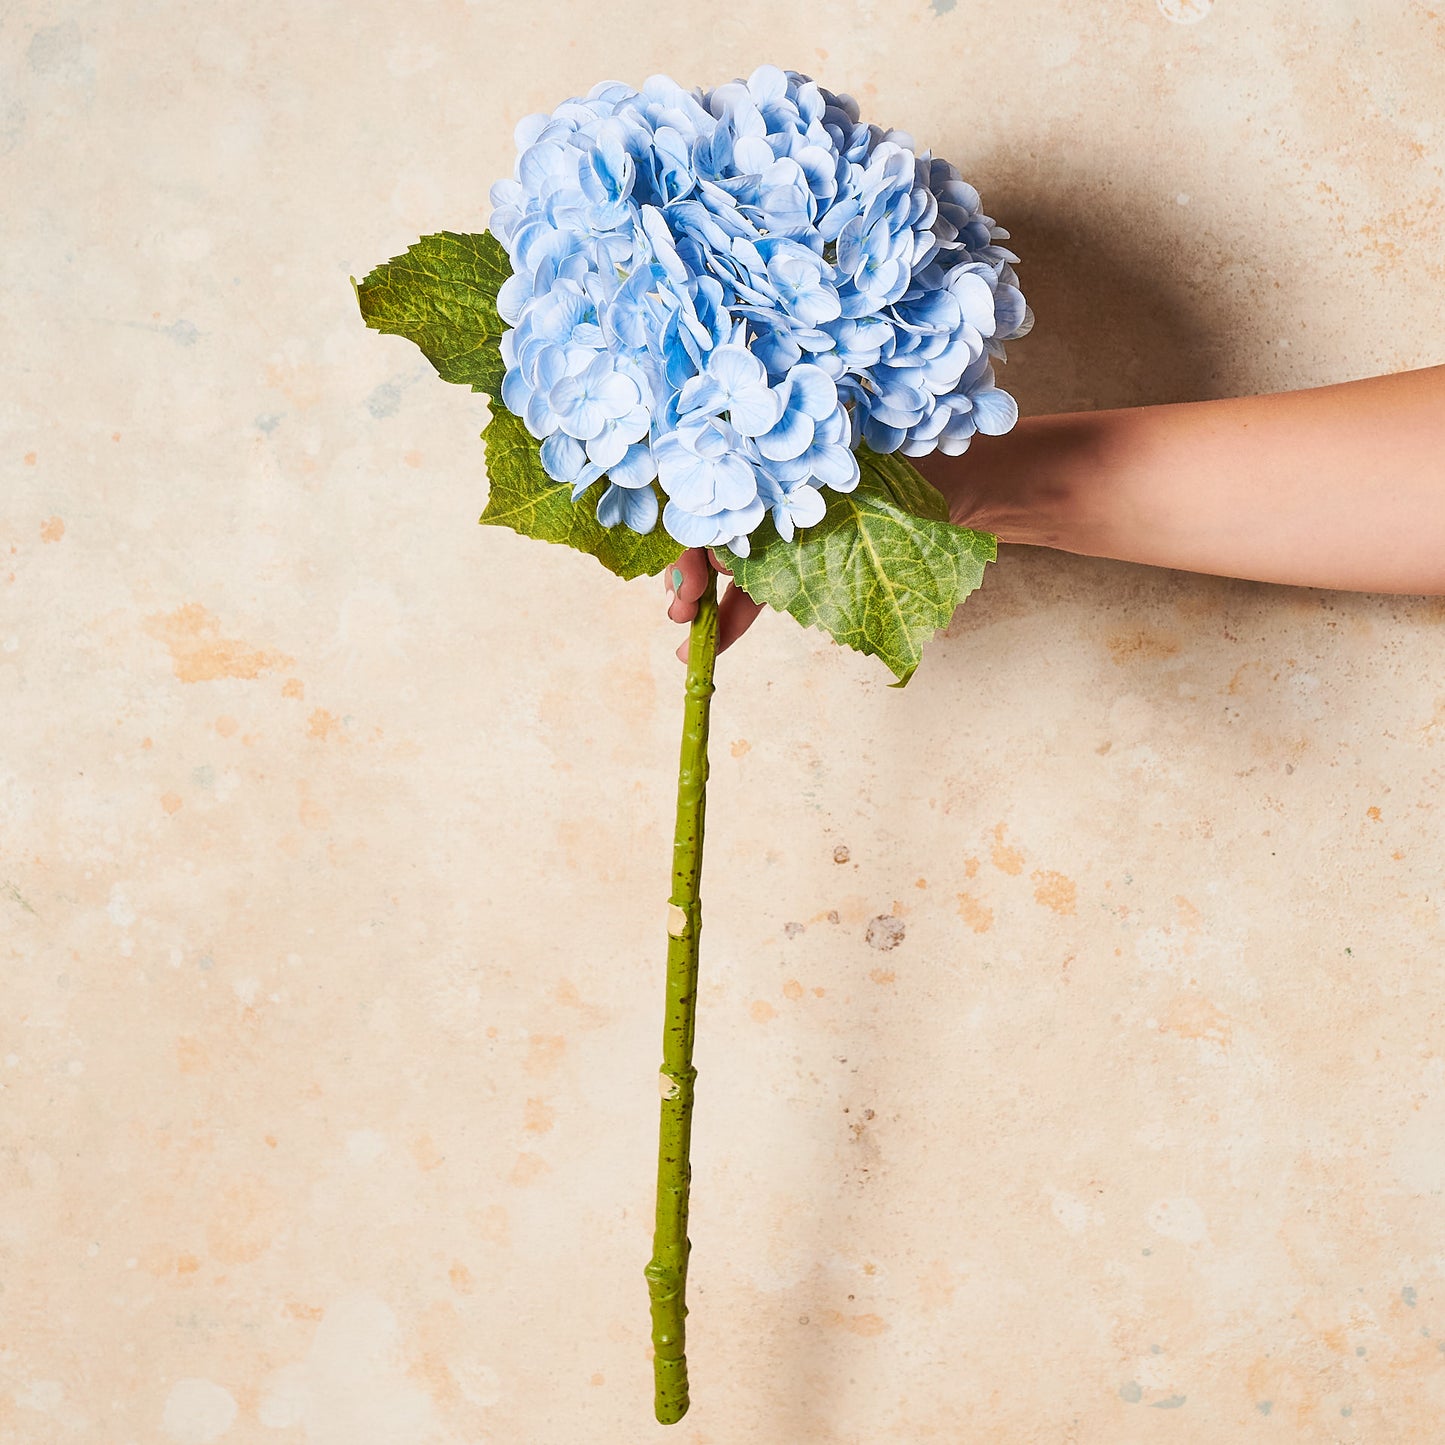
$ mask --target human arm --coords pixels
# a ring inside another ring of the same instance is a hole
[[[1380,593],[1445,594],[1445,365],[1309,389],[1245,397],[1022,418],[1004,437],[982,437],[962,456],[929,455],[911,460],[943,495],[955,523],[994,533],[1005,543],[1021,543],[1169,568],[1284,584]],[[693,548],[679,559],[681,582],[669,600],[669,617],[689,622],[706,578],[704,552]],[[722,603],[720,647],[728,645],[749,626],[759,607],[733,586]]]
[[[914,462],[948,500],[953,521],[995,533],[1004,543],[1024,543],[1145,564],[1284,584],[1371,592],[1445,594],[1445,365],[1316,388],[1240,398],[1025,418],[1006,436],[982,438],[961,458],[931,454]]]

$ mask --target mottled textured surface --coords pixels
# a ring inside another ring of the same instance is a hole
[[[1422,4],[845,0],[831,7],[557,4],[59,5],[18,2],[0,16],[4,386],[0,401],[0,936],[6,995],[0,1027],[0,1441],[5,1445],[613,1445],[670,1437],[688,1445],[1435,1439],[1445,1410],[1445,992],[1440,911],[1445,615],[1441,602],[1278,589],[1009,548],[908,687],[775,616],[719,667],[695,1155],[691,1416],[670,1434],[651,1422],[646,1301],[670,815],[682,682],[656,584],[612,582],[590,562],[474,525],[485,496],[481,399],[439,383],[407,344],[362,329],[347,280],[431,229],[479,227],[516,118],[606,77],[719,81],[767,59],[806,70],[956,159],[1015,238],[1038,323],[1005,372],[1028,413],[1284,389],[1442,361],[1445,18]]]

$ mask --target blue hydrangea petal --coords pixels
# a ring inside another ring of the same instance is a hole
[[[608,468],[608,476],[612,483],[623,488],[634,489],[648,487],[657,475],[656,463],[649,446],[642,442],[629,445],[622,459]]]
[[[814,475],[833,490],[844,493],[853,491],[858,485],[861,475],[860,468],[855,451],[847,446],[831,445],[820,450],[818,462],[814,470]]]
[[[554,480],[568,484],[574,483],[582,472],[586,463],[585,449],[575,439],[560,431],[554,433],[543,441],[540,451],[540,459],[544,469]]]
[[[1018,409],[1016,401],[1008,392],[992,387],[988,387],[972,394],[972,414],[977,430],[989,435],[1001,435],[1012,429],[1018,418]]]
[[[863,438],[871,449],[883,455],[896,451],[906,436],[906,429],[902,427],[892,427],[877,421],[870,415],[864,419],[862,430]]]
[[[773,509],[775,523],[783,535],[784,518],[787,524],[786,540],[791,540],[794,527],[807,527],[815,525],[823,519],[826,511],[826,504],[820,492],[805,483],[789,489],[779,507]]]
[[[1013,285],[1000,285],[996,290],[994,299],[995,311],[995,334],[1004,337],[1012,336],[1025,318],[1026,306],[1022,293]]]
[[[789,377],[792,390],[793,403],[814,420],[822,420],[830,416],[837,408],[837,387],[831,378],[817,366],[802,364],[792,370]]]
[[[614,483],[606,489],[597,504],[597,519],[602,526],[611,527],[624,524],[639,534],[649,534],[658,520],[659,507],[656,495],[650,487],[634,490],[624,488]]]
[[[788,78],[780,68],[766,64],[758,67],[748,78],[747,87],[757,104],[762,107],[771,102],[779,102],[786,98],[788,90]]]
[[[703,516],[686,510],[674,499],[669,499],[663,510],[663,524],[666,531],[684,547],[703,547],[713,545],[717,537],[717,522],[714,516]]]
[[[769,460],[780,461],[789,460],[800,456],[812,442],[814,430],[813,420],[800,408],[785,407],[782,417],[770,431],[757,437],[756,444],[761,455]],[[785,380],[785,388],[789,383]]]
[[[766,389],[766,371],[751,352],[742,346],[726,345],[717,349],[709,358],[707,371],[709,376],[721,385],[730,396],[742,395],[750,391]]]
[[[774,326],[753,342],[752,351],[764,365],[770,377],[784,377],[801,361],[803,353],[798,335]]]
[[[649,419],[644,411],[631,425],[626,424],[626,420],[609,419],[598,433],[586,441],[587,457],[603,471],[607,471],[622,461],[631,445],[647,432]]]
[[[729,419],[740,435],[751,438],[759,436],[768,431],[775,425],[781,416],[783,403],[774,391],[765,386],[759,389],[753,389],[731,398],[729,409]]]

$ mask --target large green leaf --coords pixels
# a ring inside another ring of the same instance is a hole
[[[417,240],[405,253],[375,268],[355,289],[367,325],[383,333],[402,335],[417,345],[446,381],[467,385],[494,398],[499,394],[504,372],[498,344],[506,328],[496,309],[497,292],[511,273],[509,257],[491,233],[467,234],[443,232]]]
[[[664,531],[659,520],[650,534],[640,535],[624,525],[606,529],[595,518],[597,495],[605,482],[597,482],[574,504],[569,485],[554,481],[541,466],[539,444],[518,417],[498,406],[483,434],[490,487],[487,505],[480,519],[481,523],[509,527],[526,536],[567,545],[595,556],[609,570],[626,579],[658,573],[677,558],[683,547]]]
[[[829,492],[825,518],[787,543],[771,533],[745,557],[725,554],[737,582],[748,595],[829,633],[840,643],[881,658],[904,685],[917,667],[924,644],[949,621],[957,605],[980,584],[985,565],[996,558],[996,538],[949,523],[945,499],[904,459],[859,449],[860,482],[852,493]]]

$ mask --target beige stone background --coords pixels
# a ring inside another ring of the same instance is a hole
[[[481,228],[516,118],[609,78],[717,83],[769,60],[806,70],[957,161],[1014,236],[1037,324],[1005,375],[1028,413],[1294,388],[1445,361],[1445,17],[1425,5],[1177,0],[778,3],[22,4],[0,14],[3,366],[0,519],[0,1441],[7,1445],[637,1445],[1440,1440],[1445,1406],[1445,990],[1441,928],[1445,609],[1440,601],[1291,590],[1009,548],[909,686],[772,614],[720,668],[695,1150],[691,1416],[669,1433],[651,1421],[646,1307],[664,910],[681,681],[656,583],[619,584],[584,559],[474,524],[485,498],[481,398],[440,383],[408,344],[364,330],[347,280],[436,228]]]

